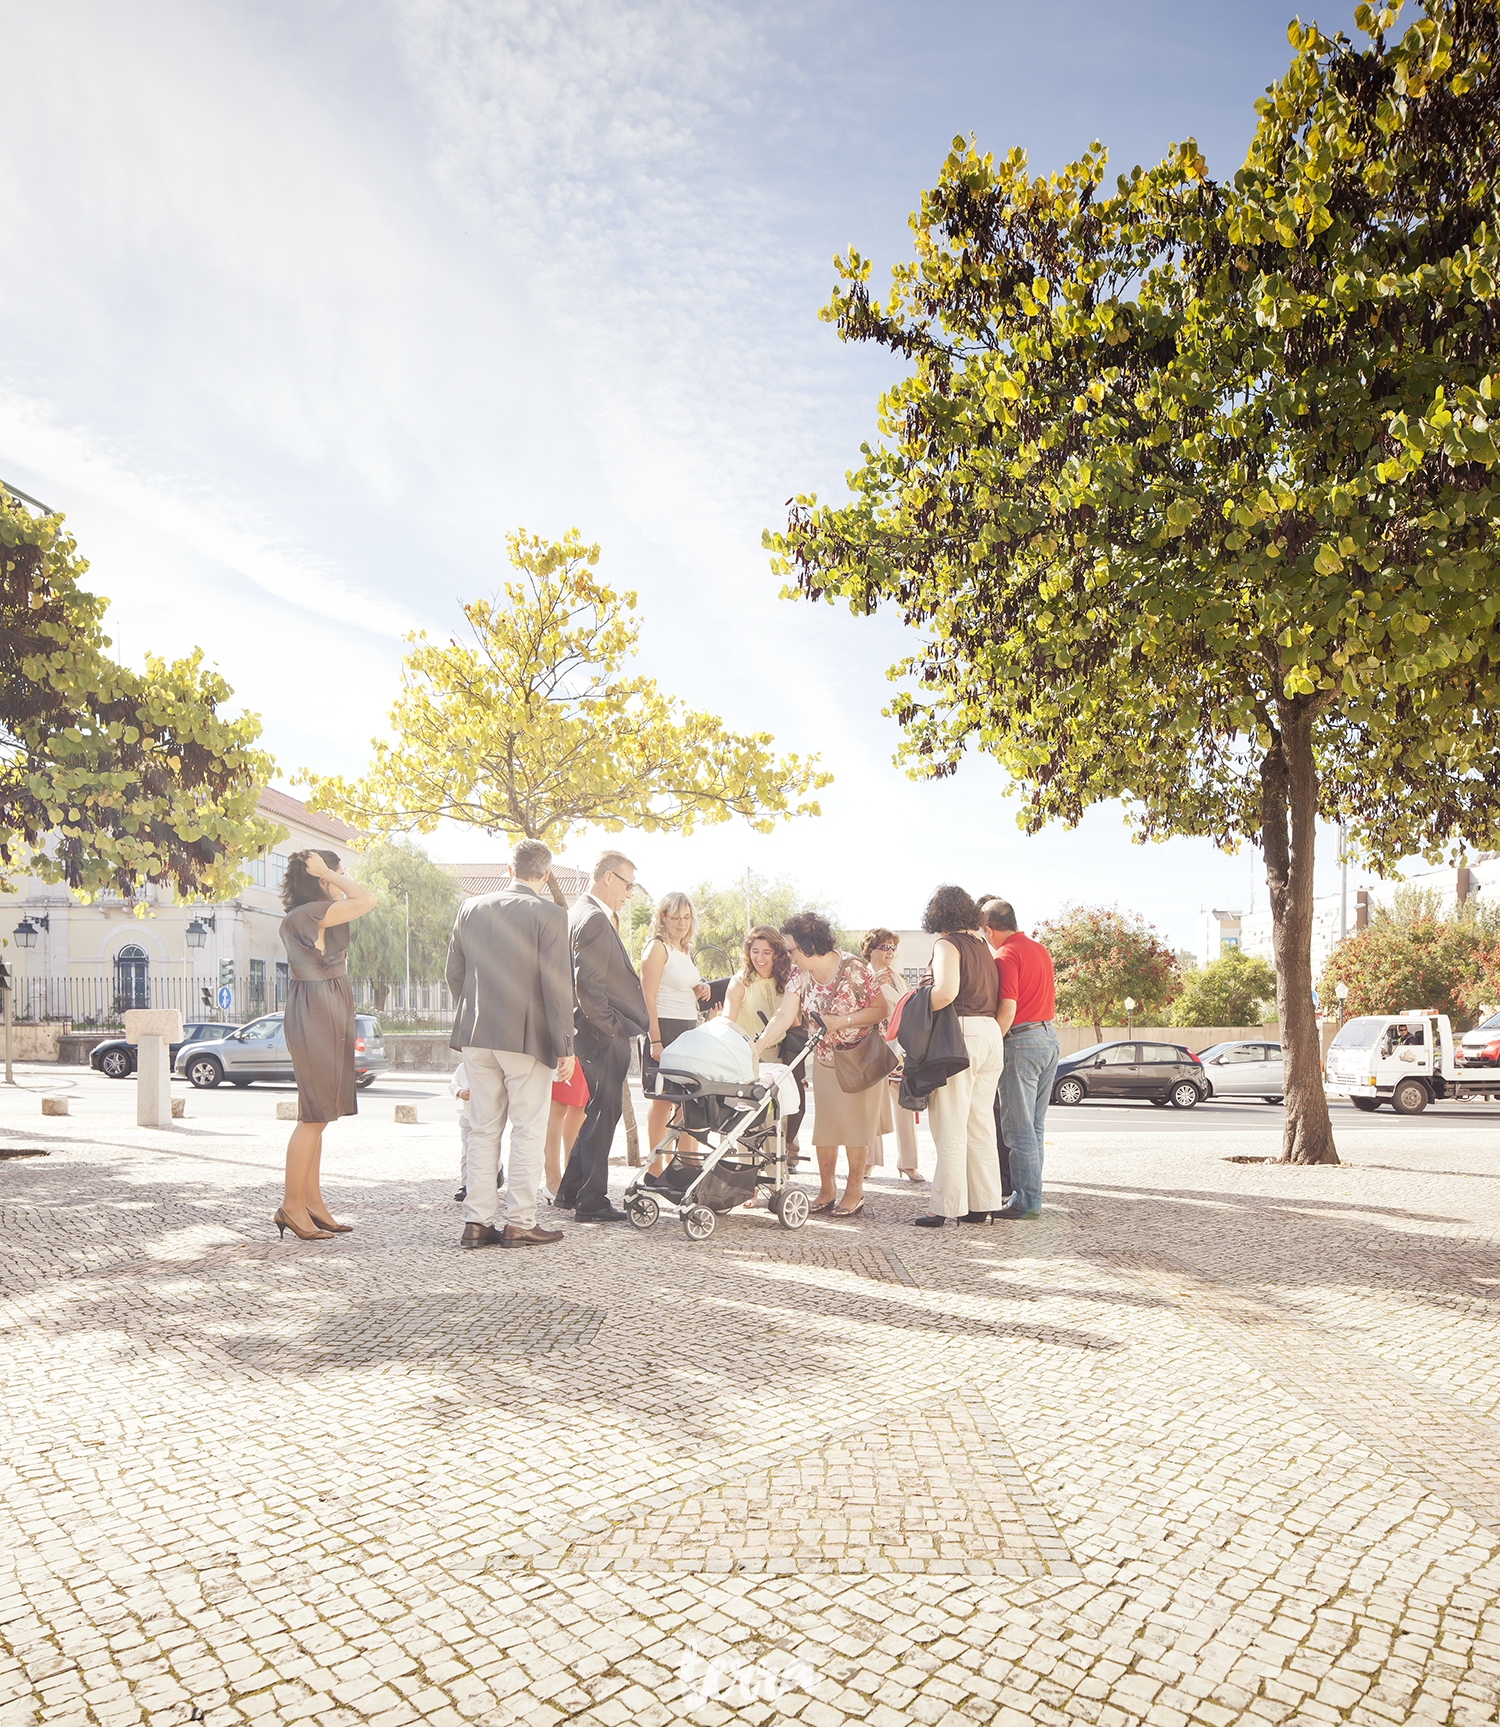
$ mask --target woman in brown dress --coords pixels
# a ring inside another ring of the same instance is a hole
[[[284,1199],[273,1220],[282,1234],[289,1227],[300,1239],[327,1239],[352,1227],[334,1222],[321,1195],[319,1173],[323,1130],[330,1120],[357,1113],[355,1086],[355,1013],[346,966],[350,922],[373,909],[377,901],[367,888],[341,873],[339,857],[333,851],[302,850],[289,857],[281,894],[287,913],[279,929],[289,962],[289,992],[283,1026],[298,1086],[298,1121],[287,1146]]]

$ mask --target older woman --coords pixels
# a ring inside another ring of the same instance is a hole
[[[346,966],[350,923],[376,907],[375,895],[343,873],[336,852],[306,849],[290,856],[281,891],[286,914],[279,927],[289,966],[289,990],[283,1029],[298,1087],[298,1119],[287,1146],[283,1200],[273,1219],[282,1235],[289,1227],[300,1239],[327,1239],[352,1227],[334,1222],[320,1192],[321,1139],[328,1121],[357,1113],[355,1090],[355,1012]]]
[[[883,1167],[883,1136],[894,1131],[897,1141],[898,1173],[912,1183],[922,1183],[918,1162],[915,1115],[899,1106],[901,1071],[899,1067],[885,1081],[878,1135],[866,1168]],[[869,966],[889,1008],[893,1009],[908,987],[904,978],[894,970],[894,962],[899,946],[899,937],[889,929],[878,927],[869,931],[861,941],[861,955]]]
[[[931,1003],[935,1010],[952,1004],[957,1014],[971,1065],[932,1091],[928,1117],[937,1152],[937,1171],[932,1192],[933,1213],[915,1219],[919,1227],[940,1228],[950,1219],[986,1224],[1002,1205],[993,1106],[1003,1062],[1003,1039],[999,1024],[999,975],[987,943],[976,933],[981,917],[978,906],[962,888],[944,884],[933,894],[924,913],[923,930],[936,936],[933,953]]]
[[[819,1167],[820,1192],[811,1210],[843,1218],[855,1217],[863,1210],[863,1181],[867,1152],[877,1136],[882,1087],[877,1083],[858,1093],[845,1093],[839,1085],[834,1066],[834,1048],[853,1046],[887,1014],[885,999],[863,959],[838,950],[830,923],[816,913],[799,913],[787,919],[780,928],[789,959],[798,970],[786,988],[781,1005],[756,1042],[757,1054],[775,1046],[800,1010],[808,1016],[817,1015],[822,1025],[812,1057],[814,1104],[813,1139]],[[840,1145],[844,1146],[848,1173],[842,1200],[836,1198],[837,1155]]]
[[[697,1025],[699,1004],[709,993],[691,956],[698,921],[691,899],[683,892],[667,893],[657,905],[640,965],[640,981],[649,1019],[648,1042],[643,1057],[643,1076],[656,1072],[663,1047]],[[670,1101],[653,1101],[648,1112],[649,1142],[654,1148],[662,1137],[674,1109]],[[683,1157],[696,1151],[696,1141],[684,1134],[679,1137],[675,1150]],[[651,1164],[648,1175],[659,1177],[666,1159],[660,1155]]]
[[[781,935],[773,925],[756,926],[746,938],[742,952],[742,969],[726,986],[724,1013],[756,1040],[780,1010],[793,968]],[[800,1068],[794,1075],[799,1097],[799,1109],[786,1122],[787,1149],[790,1156],[796,1156],[799,1131],[805,1111],[805,1086]],[[765,1059],[774,1061],[788,1058],[783,1046],[790,1041],[790,1030],[761,1051]]]

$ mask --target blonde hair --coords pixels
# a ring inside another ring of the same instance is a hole
[[[699,924],[697,913],[689,896],[681,891],[667,893],[657,904],[652,918],[648,940],[660,940],[668,949],[677,945],[667,931],[666,920],[670,917],[678,915],[685,910],[691,917],[690,927],[684,944],[680,950],[691,955]]]

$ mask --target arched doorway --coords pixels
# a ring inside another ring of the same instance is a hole
[[[118,1012],[149,1007],[149,961],[145,951],[137,944],[131,943],[122,947],[115,956],[115,1005]]]

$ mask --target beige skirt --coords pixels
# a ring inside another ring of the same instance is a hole
[[[846,1093],[840,1088],[833,1066],[822,1063],[814,1054],[809,1063],[812,1070],[813,1110],[812,1142],[815,1147],[852,1146],[869,1148],[878,1141],[882,1100],[887,1088],[883,1080],[858,1093]]]

